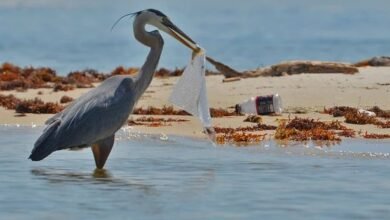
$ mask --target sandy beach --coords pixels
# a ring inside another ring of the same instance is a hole
[[[346,106],[365,109],[376,106],[386,110],[390,109],[390,67],[362,67],[357,74],[352,75],[346,74],[302,74],[279,77],[262,77],[243,79],[238,81],[223,83],[223,75],[207,76],[207,86],[209,103],[210,107],[228,109],[252,96],[267,95],[277,93],[282,97],[284,112],[282,116],[261,116],[263,124],[278,126],[280,119],[291,119],[295,117],[308,118],[327,122],[338,119],[345,126],[354,130],[359,134],[369,133],[382,134],[390,134],[390,128],[382,128],[372,125],[358,125],[345,123],[343,118],[337,118],[321,112],[326,108],[337,106]],[[202,127],[197,118],[190,116],[158,116],[148,115],[148,117],[165,118],[178,118],[188,120],[183,122],[166,122],[159,126],[147,125],[140,125],[132,126],[133,131],[149,134],[162,134],[187,136],[203,138],[207,137],[202,133]],[[136,107],[159,107],[172,105],[168,100],[173,88],[179,77],[169,77],[165,78],[154,78],[152,84],[141,98]],[[6,95],[12,94],[21,99],[31,99],[38,97],[46,102],[59,102],[60,98],[65,95],[76,98],[90,89],[77,89],[65,92],[61,91],[55,92],[51,89],[30,89],[25,92],[7,91],[1,91],[0,94]],[[0,124],[43,125],[45,120],[52,116],[51,114],[28,114],[21,116],[10,110],[0,108]],[[252,125],[244,120],[247,116],[229,116],[231,117],[213,118],[213,126],[234,128]],[[260,131],[270,139],[275,131]],[[139,115],[130,115],[130,119],[135,120],[145,116]]]

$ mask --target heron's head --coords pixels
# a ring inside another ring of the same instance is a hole
[[[135,16],[135,19],[139,19],[141,18],[145,20],[147,25],[148,24],[149,24],[156,27],[160,30],[168,34],[179,41],[180,42],[194,51],[199,51],[201,48],[186,34],[174,24],[171,21],[166,15],[159,11],[155,9],[147,9],[145,10],[125,15],[118,19],[118,20],[113,26],[113,27],[123,18],[127,16]]]

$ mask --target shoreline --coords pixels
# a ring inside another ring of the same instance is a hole
[[[233,111],[231,107],[253,96],[274,94],[278,93],[281,97],[285,112],[280,116],[260,116],[263,124],[277,126],[281,120],[295,119],[295,117],[312,119],[323,122],[330,122],[337,119],[343,125],[357,133],[356,138],[360,138],[363,133],[390,135],[390,128],[382,128],[372,125],[358,125],[345,123],[343,118],[336,118],[331,115],[320,113],[326,108],[337,106],[347,106],[367,109],[367,107],[379,106],[382,110],[390,110],[390,94],[390,67],[359,67],[359,73],[352,75],[327,73],[323,74],[301,74],[277,77],[261,77],[244,79],[223,83],[223,75],[214,75],[206,77],[209,107],[227,109]],[[143,117],[182,119],[189,120],[185,122],[170,122],[156,126],[144,125],[136,125],[132,127],[135,131],[147,134],[161,134],[200,138],[207,138],[199,121],[193,116],[159,115],[130,115],[129,119],[137,119]],[[174,86],[180,77],[159,77],[153,79],[152,83],[140,99],[135,107],[154,107],[171,106],[168,100]],[[39,98],[47,102],[58,102],[63,95],[76,98],[91,88],[83,88],[66,91],[60,91],[54,92],[52,88],[43,89],[29,89],[23,92],[13,91],[0,91],[0,95],[13,95],[20,99],[30,99]],[[21,117],[16,114],[14,110],[7,110],[0,106],[0,124],[41,125],[53,114],[27,114]],[[247,116],[228,116],[230,117],[212,118],[214,126],[229,128],[248,127],[256,124],[243,121]],[[275,134],[275,130],[267,130],[256,133],[271,136]],[[94,82],[94,86],[99,84]]]
[[[268,141],[272,141],[276,143],[281,146],[292,144],[294,145],[299,143],[304,144],[310,143],[320,147],[329,146],[334,146],[342,144],[345,140],[352,141],[363,141],[385,143],[390,143],[390,138],[381,138],[377,139],[369,138],[364,138],[363,136],[349,137],[341,137],[341,140],[337,141],[321,140],[307,140],[303,141],[287,140],[281,140],[273,138],[271,134],[267,134],[266,138],[259,141],[253,142],[247,142],[237,143],[233,141],[229,142],[221,143],[212,142],[218,146],[231,145],[240,147],[245,146],[254,146]],[[144,127],[124,126],[116,133],[125,132],[129,134],[129,139],[133,138],[138,138],[141,136],[146,137],[150,136],[151,137],[159,138],[161,140],[169,140],[170,137],[188,138],[189,139],[201,141],[211,141],[208,136],[200,131],[196,132],[193,134],[182,132],[163,132],[167,130],[161,130],[161,126],[155,129],[150,129],[150,127]],[[5,124],[1,123],[0,127],[33,128],[44,129],[44,125],[30,124]],[[123,137],[119,137],[120,141]]]

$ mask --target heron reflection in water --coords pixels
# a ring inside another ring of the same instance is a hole
[[[102,169],[111,151],[114,141],[115,133],[124,125],[138,100],[148,87],[151,82],[162,52],[164,41],[158,30],[150,31],[145,30],[145,25],[151,25],[168,34],[176,39],[195,52],[201,49],[195,42],[176,26],[172,23],[168,17],[158,10],[151,9],[141,11],[125,15],[120,18],[114,25],[126,16],[135,16],[133,24],[134,35],[137,40],[144,45],[151,49],[145,61],[138,74],[134,77],[120,75],[111,77],[105,80],[102,84],[83,95],[73,102],[61,112],[46,121],[46,127],[41,135],[36,142],[29,158],[34,161],[39,161],[45,158],[53,152],[59,150],[75,148],[82,148],[91,146],[97,168]]]

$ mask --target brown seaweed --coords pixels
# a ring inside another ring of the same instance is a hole
[[[352,138],[356,136],[356,132],[352,129],[345,129],[343,130],[339,131],[341,132],[337,132],[337,136],[338,135],[341,137],[345,137]]]
[[[59,112],[63,110],[63,106],[57,103],[50,102],[44,103],[41,99],[37,98],[33,99],[20,101],[17,105],[15,109],[16,113],[26,113],[45,114],[54,114]]]
[[[390,117],[390,110],[383,110],[377,106],[375,106],[367,110],[370,111],[371,111],[375,113],[377,117],[381,117],[387,119],[389,119]]]
[[[261,124],[262,122],[262,118],[260,116],[256,115],[249,115],[245,120],[244,118],[244,122],[248,122]]]
[[[0,93],[0,106],[5,107],[3,108],[14,110],[19,102],[20,102],[20,99],[17,98],[13,95],[1,95]]]
[[[65,95],[61,97],[60,102],[62,104],[72,102],[74,99],[71,97]]]
[[[136,74],[139,70],[138,68],[126,68],[122,66],[120,66],[116,68],[111,72],[110,76],[111,74],[111,76],[118,75],[132,75]]]
[[[324,109],[323,113],[333,115],[333,117],[340,117],[344,116],[348,113],[353,112],[357,112],[357,108],[355,108],[344,106],[335,106],[337,107],[327,108],[329,109],[325,108]]]
[[[281,121],[275,133],[275,139],[284,140],[304,141],[311,140],[341,141],[341,139],[334,130],[349,130],[338,121],[334,121],[327,123],[319,121],[312,119],[305,119],[297,117],[287,123],[285,120]],[[350,131],[349,133],[344,135],[351,135]]]
[[[53,88],[54,91],[67,91],[76,88],[92,88],[94,83],[101,82],[109,77],[117,75],[135,75],[140,69],[132,67],[128,68],[121,66],[117,67],[109,73],[99,73],[98,71],[91,69],[80,70],[71,72],[65,76],[57,76],[56,71],[50,68],[44,67],[37,68],[29,67],[22,68],[10,63],[3,63],[0,67],[0,90],[22,90],[42,88]],[[162,68],[155,72],[155,77],[164,77],[181,76],[183,72],[183,69],[177,68],[173,70]],[[216,73],[208,70],[205,75],[215,75]]]
[[[377,118],[380,117],[386,119],[390,118],[390,111],[387,111],[383,110],[376,106],[372,108],[368,109],[368,111],[372,111],[376,114],[376,118],[375,116],[370,116],[364,113],[360,113],[357,108],[348,107],[344,106],[340,106],[338,107],[334,107],[327,109],[325,108],[323,112],[327,114],[331,114],[335,117],[345,116],[345,121],[346,123],[355,124],[365,125],[366,124],[372,124],[377,126],[381,128],[390,128],[390,121],[386,121],[380,120]]]
[[[235,116],[240,115],[238,114],[234,111],[230,111],[220,108],[210,108],[210,113],[211,117],[215,118],[231,116]]]
[[[142,115],[190,115],[190,114],[183,110],[176,110],[172,107],[174,106],[163,106],[162,108],[152,107],[154,106],[150,106],[146,108],[139,107],[141,108],[136,108],[133,110],[133,114]]]
[[[368,116],[367,114],[356,112],[349,112],[345,114],[345,122],[347,123],[354,124],[358,124],[362,125],[367,124],[374,124],[378,121],[377,120],[374,116]]]
[[[151,117],[147,117],[143,116],[145,117],[138,118],[134,121],[141,122],[161,122],[165,123],[170,122],[185,122],[190,121],[186,119],[174,118],[161,118]]]
[[[363,136],[364,138],[369,139],[386,139],[390,138],[390,134],[374,134],[372,133],[370,134],[366,132]]]
[[[7,109],[14,110],[18,113],[22,114],[26,113],[47,114],[52,114],[57,113],[63,110],[63,106],[57,103],[50,102],[44,103],[41,99],[37,98],[28,100],[21,100],[12,95],[4,96],[5,95],[0,95],[0,104],[1,106],[6,108]]]
[[[147,106],[149,107],[143,108],[144,107],[135,108],[133,112],[133,114],[142,115],[190,115],[190,114],[183,110],[177,110],[172,106],[164,106],[161,108],[151,106]],[[219,108],[210,108],[210,113],[211,117],[215,118],[217,117],[234,116],[238,115],[233,111],[230,111]]]
[[[250,132],[261,131],[270,130],[274,130],[278,127],[271,125],[262,124],[258,124],[253,126],[240,127],[236,128],[227,127],[221,127],[215,126],[214,129],[216,133],[224,133],[224,134],[240,132]]]
[[[230,133],[224,134],[226,133],[217,134],[216,137],[216,143],[219,144],[228,144],[226,143],[236,144],[237,146],[241,146],[245,145],[258,143],[264,139],[266,135],[267,134],[257,134],[242,132],[233,132],[235,133]]]
[[[142,118],[128,120],[128,125],[131,126],[136,126],[141,125],[151,127],[169,126],[173,125],[170,123],[175,122],[186,122],[190,120],[183,119],[169,118],[165,118],[147,117],[140,117]]]

